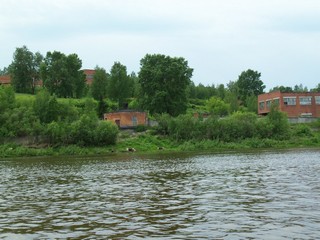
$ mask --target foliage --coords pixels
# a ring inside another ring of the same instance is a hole
[[[5,112],[7,109],[11,109],[14,107],[15,103],[15,94],[12,87],[6,87],[0,86],[0,112],[1,114]]]
[[[107,91],[108,75],[105,70],[104,68],[96,67],[95,69],[95,73],[93,77],[93,81],[91,87],[91,92],[92,96],[95,100],[100,101],[107,97]]]
[[[207,101],[206,105],[209,112],[213,114],[221,117],[224,116],[228,115],[230,110],[230,105],[224,102],[224,101],[217,97],[212,97]]]
[[[5,67],[2,69],[0,69],[0,76],[8,75],[9,73],[9,68]]]
[[[38,52],[34,54],[25,46],[20,48],[16,48],[13,56],[13,60],[9,67],[9,71],[12,79],[12,85],[17,93],[34,93],[36,83],[40,80],[40,65],[44,57]]]
[[[142,106],[152,114],[159,113],[167,113],[173,116],[178,116],[178,115],[186,112],[187,104],[187,94],[186,90],[192,76],[193,69],[189,68],[188,63],[184,58],[173,58],[168,56],[157,54],[152,55],[148,54],[140,61],[141,66],[139,74],[139,81],[141,88],[141,98]]]
[[[279,114],[279,112],[273,113],[272,117],[267,117],[263,119],[258,119],[257,115],[251,112],[237,112],[227,117],[219,118],[212,116],[204,120],[197,119],[189,115],[181,115],[175,118],[171,117],[168,115],[160,115],[156,117],[159,124],[156,129],[158,134],[167,135],[173,139],[180,142],[182,141],[195,140],[199,141],[206,140],[211,140],[225,142],[235,142],[241,140],[254,138],[259,139],[271,138],[274,139],[288,139],[290,133],[289,124],[285,115]],[[279,128],[285,128],[280,130]]]
[[[271,91],[268,92],[275,92],[279,91],[283,93],[290,93],[294,92],[292,88],[293,87],[286,87],[282,85],[281,86],[277,86],[269,90]]]
[[[217,96],[219,93],[219,98],[220,96],[224,97],[224,93],[220,91],[225,89],[222,90],[221,85],[219,85],[219,91],[218,93],[218,89],[215,88],[215,85],[208,86],[210,85],[205,86],[202,84],[201,83],[196,86],[195,85],[192,81],[191,83],[187,88],[187,93],[189,98],[206,100],[213,96]]]
[[[243,71],[238,78],[236,85],[238,89],[239,93],[239,96],[243,103],[246,104],[247,97],[252,95],[254,96],[258,96],[258,95],[263,93],[265,87],[264,83],[260,80],[261,74],[259,72],[248,69],[247,71]]]
[[[49,92],[45,89],[37,93],[35,101],[33,107],[33,109],[36,115],[39,119],[41,123],[49,123],[57,120],[59,111],[59,106],[57,100],[55,96],[50,96]]]
[[[120,109],[124,103],[124,100],[129,97],[131,96],[130,91],[133,87],[133,82],[131,78],[127,75],[127,71],[126,66],[125,66],[118,62],[115,62],[111,69],[110,73],[110,77],[108,85],[108,97],[112,100],[117,102]]]
[[[158,114],[155,116],[158,123],[158,127],[157,125],[156,130],[158,134],[167,135],[169,134],[169,125],[172,119],[172,118],[169,114],[165,113],[161,114]]]
[[[298,136],[303,137],[303,136],[308,137],[312,137],[313,135],[311,128],[308,125],[304,124],[298,124],[293,127],[293,134],[294,136]]]
[[[52,52],[48,52],[41,67],[41,75],[43,80],[44,86],[49,90],[50,94],[54,94],[59,97],[70,97],[79,98],[83,96],[85,87],[85,76],[82,70],[80,70],[82,66],[82,62],[76,54],[66,55],[57,51]]]
[[[271,107],[271,109],[267,117],[268,122],[272,125],[272,136],[278,139],[285,139],[289,138],[290,130],[290,128],[288,120],[286,114],[278,110],[278,106],[274,104],[272,104]]]
[[[319,82],[315,88],[310,90],[312,92],[320,92],[320,84]]]
[[[95,116],[89,115],[82,115],[79,120],[75,121],[70,124],[63,122],[52,122],[47,126],[46,131],[46,136],[48,137],[51,144],[57,144],[62,145],[75,144],[79,146],[105,146],[115,144],[117,138],[118,130],[117,126],[111,122],[105,121],[99,121]]]

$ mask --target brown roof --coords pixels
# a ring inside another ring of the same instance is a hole
[[[11,82],[11,77],[8,75],[2,75],[4,76],[0,76],[0,84],[10,84]]]

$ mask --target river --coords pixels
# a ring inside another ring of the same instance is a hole
[[[153,239],[319,239],[320,232],[320,150],[289,150],[287,151],[267,151],[251,153],[186,154],[136,155],[138,154],[86,157],[61,157],[5,159],[0,159],[0,239],[138,239],[142,238]]]

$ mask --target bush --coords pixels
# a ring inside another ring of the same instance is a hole
[[[298,124],[293,127],[293,135],[296,136],[301,136],[299,137],[308,136],[313,136],[312,130],[311,129],[308,125],[304,124]]]
[[[147,126],[143,125],[139,125],[135,128],[135,132],[143,132],[147,130]]]
[[[117,136],[119,131],[117,126],[112,122],[108,121],[100,121],[94,132],[95,134],[94,138],[95,140],[94,146],[95,145],[101,146],[108,145],[112,145],[116,143]]]

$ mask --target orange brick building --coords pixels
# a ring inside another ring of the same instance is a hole
[[[11,83],[11,79],[9,75],[2,75],[4,76],[0,76],[0,85],[10,85]]]
[[[272,102],[278,105],[280,111],[287,113],[289,118],[320,118],[320,92],[314,93],[310,92],[298,93],[281,93],[280,91],[274,92],[258,95],[258,115],[267,115],[270,111]]]
[[[146,125],[148,124],[146,112],[143,112],[131,110],[124,110],[120,111],[114,112],[104,114],[104,119],[106,120],[115,122],[119,127],[124,129],[127,128],[133,128],[139,125]]]

